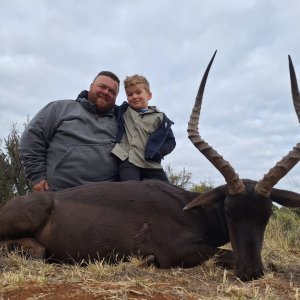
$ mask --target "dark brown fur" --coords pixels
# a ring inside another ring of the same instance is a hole
[[[82,186],[60,192],[39,192],[12,199],[0,210],[0,233],[2,240],[29,236],[46,249],[46,258],[52,261],[69,263],[103,259],[112,262],[134,255],[147,258],[152,254],[155,258],[155,265],[162,268],[179,267],[191,267],[199,264],[218,253],[218,263],[227,267],[232,267],[235,261],[237,275],[244,280],[260,277],[263,272],[260,254],[263,241],[263,234],[271,212],[271,199],[257,199],[253,193],[254,181],[245,181],[249,194],[243,201],[228,195],[227,186],[222,186],[201,195],[196,194],[159,181],[149,180],[141,182],[130,181],[121,183],[101,182]],[[276,199],[278,192],[284,206],[299,206],[300,196],[294,193],[273,189],[272,193]],[[200,196],[203,204],[185,212],[183,208],[194,199],[198,201]],[[231,240],[233,247],[234,261],[232,253],[218,248]],[[24,240],[19,241],[21,247]]]

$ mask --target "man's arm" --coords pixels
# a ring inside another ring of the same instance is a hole
[[[49,188],[45,181],[46,181],[46,165],[47,149],[50,142],[55,131],[56,121],[56,113],[54,101],[43,108],[30,122],[26,127],[21,137],[19,151],[20,158],[25,170],[25,175],[33,184],[35,190],[43,190]]]

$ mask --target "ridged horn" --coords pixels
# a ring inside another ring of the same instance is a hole
[[[289,62],[290,77],[291,83],[291,88],[293,101],[298,120],[300,123],[300,98],[297,81],[296,75],[292,61],[290,55],[288,56]]]
[[[202,139],[200,135],[198,130],[200,113],[205,86],[209,72],[217,51],[216,50],[208,65],[201,81],[200,85],[195,101],[188,125],[188,130],[187,128],[189,138],[197,149],[215,166],[224,177],[229,189],[229,194],[240,194],[244,192],[245,188],[244,184],[239,178],[238,174],[234,170],[228,161],[227,161],[216,151],[207,143]]]
[[[300,160],[300,144],[298,143],[291,151],[278,162],[276,164],[273,168],[270,169],[268,173],[264,175],[263,179],[258,182],[255,187],[255,191],[260,194],[264,195],[265,197],[269,197],[272,189],[280,179],[284,177]],[[289,66],[291,85],[292,96],[295,109],[299,121],[300,123],[300,99],[298,87],[297,80],[293,64],[290,56],[288,56],[289,62]]]

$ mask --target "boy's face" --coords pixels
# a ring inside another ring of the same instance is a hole
[[[144,86],[143,84],[135,84],[137,85],[127,87],[125,90],[127,97],[128,102],[131,108],[135,110],[146,109],[148,108],[148,102],[152,97],[152,96],[151,92],[147,91]]]

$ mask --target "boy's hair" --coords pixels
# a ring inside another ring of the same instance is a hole
[[[150,91],[150,85],[148,81],[145,77],[141,75],[135,74],[136,75],[129,76],[128,75],[124,81],[124,84],[125,90],[129,87],[135,86],[135,85],[139,84],[143,84],[145,88],[149,93]]]

